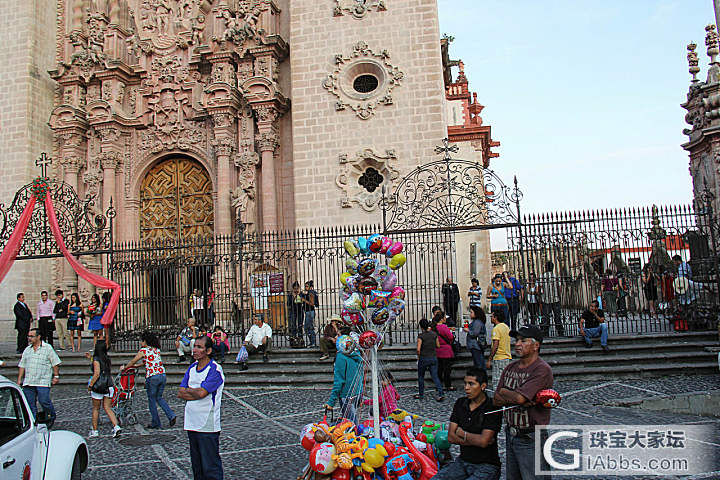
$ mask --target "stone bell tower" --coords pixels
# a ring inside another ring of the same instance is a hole
[[[445,119],[443,73],[437,5],[436,0],[334,0],[323,2],[311,0],[292,0],[290,4],[290,42],[293,154],[293,175],[295,183],[296,224],[300,227],[317,225],[318,217],[327,225],[380,223],[379,202],[383,184],[390,192],[402,177],[415,167],[433,159],[433,149],[448,134]]]

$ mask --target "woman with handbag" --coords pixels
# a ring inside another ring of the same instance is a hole
[[[451,385],[451,378],[452,362],[455,355],[452,347],[454,339],[454,335],[446,324],[447,318],[445,314],[442,310],[437,310],[433,319],[433,325],[432,330],[436,332],[439,340],[439,345],[436,349],[436,354],[438,361],[438,368],[440,380],[443,384],[445,391],[454,391],[457,389]]]
[[[83,326],[84,310],[77,293],[71,293],[67,323],[71,336],[71,345],[73,353],[81,351],[81,345]],[[78,336],[77,348],[75,344],[75,335],[76,331]]]
[[[112,399],[114,392],[114,384],[111,375],[111,362],[107,352],[107,346],[105,342],[98,342],[95,346],[92,359],[92,367],[93,375],[88,384],[88,390],[91,394],[93,407],[92,414],[92,429],[88,437],[99,437],[98,424],[100,407],[102,406],[113,425],[113,437],[117,437],[122,430],[112,409]]]
[[[121,371],[132,367],[139,362],[144,362],[145,366],[146,379],[145,386],[147,393],[149,410],[151,415],[151,424],[145,427],[149,429],[158,429],[162,426],[156,405],[160,406],[168,418],[170,427],[174,426],[176,422],[176,415],[164,399],[163,394],[166,383],[166,379],[165,368],[162,361],[160,342],[156,335],[150,332],[146,331],[141,334],[141,348],[133,359],[126,365],[120,367]]]
[[[88,330],[93,333],[93,348],[99,339],[102,339],[103,333],[103,327],[101,323],[101,319],[103,314],[103,311],[99,295],[96,293],[91,296],[91,301],[87,308],[88,315],[91,319],[88,323]]]

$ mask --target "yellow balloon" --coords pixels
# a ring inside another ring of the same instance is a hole
[[[388,265],[392,270],[396,270],[401,267],[406,263],[406,257],[404,253],[398,253],[392,257]]]
[[[363,463],[361,466],[362,470],[369,473],[374,473],[374,468],[367,463]]]
[[[359,251],[355,243],[349,240],[346,240],[343,245],[347,253],[352,257],[356,256],[359,252]]]
[[[381,467],[384,463],[384,456],[380,454],[377,450],[373,449],[369,449],[364,452],[364,457],[365,463],[369,464],[372,468],[377,468]]]
[[[380,445],[376,445],[375,448],[383,457],[387,457],[389,455],[387,451],[384,446]]]
[[[347,279],[352,275],[348,272],[343,272],[340,276],[340,280],[342,284],[346,286],[347,284]]]

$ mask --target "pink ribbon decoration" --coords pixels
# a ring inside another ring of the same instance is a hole
[[[84,267],[68,250],[63,239],[50,196],[46,195],[45,200],[45,204],[49,225],[60,250],[75,272],[81,277],[93,285],[100,288],[113,290],[109,304],[101,319],[101,325],[107,326],[112,324],[118,307],[121,292],[121,288],[119,284],[113,281],[91,272]],[[34,202],[34,196],[32,201]]]
[[[36,198],[33,194],[29,200],[18,221],[17,224],[0,256],[0,284],[12,266],[19,252],[23,242],[24,235],[30,222],[36,202]]]

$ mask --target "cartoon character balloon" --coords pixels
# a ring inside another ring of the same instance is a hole
[[[316,472],[323,474],[331,474],[337,467],[337,462],[331,457],[336,454],[335,446],[331,443],[327,442],[314,446],[310,453],[309,459],[310,467]]]
[[[336,341],[336,345],[337,351],[342,353],[346,355],[349,355],[353,353],[357,347],[356,341],[352,337],[348,335],[340,335]]]

